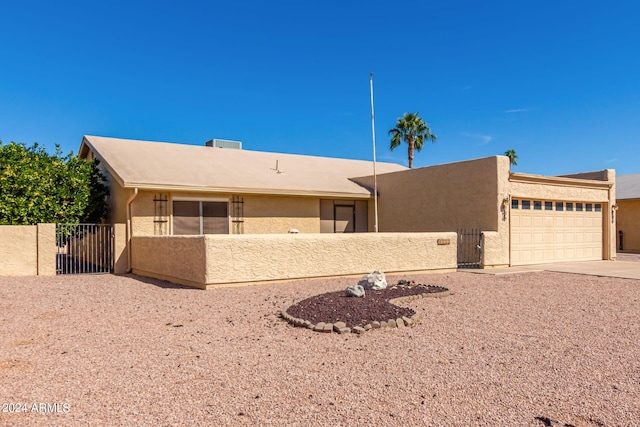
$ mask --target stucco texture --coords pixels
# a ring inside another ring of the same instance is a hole
[[[207,256],[205,249],[205,236],[134,236],[131,243],[133,272],[140,275],[154,277],[190,286],[202,287],[206,284]]]
[[[376,270],[387,272],[400,272],[456,269],[456,233],[389,233],[363,234],[295,234],[273,235],[212,235],[188,237],[179,236],[165,237],[133,237],[133,273],[156,277],[187,285],[196,286],[234,284],[289,279],[362,274]],[[451,244],[438,246],[438,239],[448,240]]]
[[[31,275],[37,275],[37,226],[6,226],[2,225],[0,228],[0,256],[3,260],[0,263],[0,275],[10,276]]]
[[[292,228],[296,228],[302,233],[320,233],[320,199],[316,197],[292,196],[242,195],[242,214],[241,218],[243,234],[263,234],[286,233]],[[149,191],[140,191],[131,204],[133,236],[142,236],[165,235],[170,234],[171,226],[172,201],[180,199],[201,200],[229,200],[229,229],[231,234],[235,233],[235,228],[232,222],[236,218],[234,214],[234,206],[231,202],[233,195],[226,193],[183,192],[166,192],[161,194],[167,197],[167,223],[165,233],[159,233],[157,226],[154,222],[156,215],[154,197],[161,193]]]
[[[297,197],[275,196],[245,195],[243,198],[244,234],[261,234],[286,233],[293,228],[298,229],[300,233],[320,233],[320,202],[318,197]]]
[[[379,200],[378,204],[379,232],[421,232],[454,231],[460,228],[477,228],[487,231],[498,231],[498,184],[500,164],[506,162],[508,171],[508,160],[504,155],[486,158],[377,175]],[[373,188],[373,177],[356,178],[356,181]]]
[[[131,204],[132,235],[147,236],[155,234],[154,219],[155,214],[154,195],[158,192],[144,191],[140,191]]]
[[[0,225],[0,275],[7,276],[52,275],[56,275],[56,257],[55,224],[39,224],[31,226],[20,226]]]
[[[56,224],[37,224],[37,275],[56,275],[56,256],[57,252],[56,241]]]

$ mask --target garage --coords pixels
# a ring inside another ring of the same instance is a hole
[[[511,197],[511,265],[521,265],[553,262],[599,260],[603,260],[603,204],[583,201],[549,200],[537,200],[529,198]]]

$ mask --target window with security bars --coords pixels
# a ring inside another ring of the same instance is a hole
[[[187,201],[173,200],[173,235],[180,235],[221,234],[229,234],[228,203],[215,201]]]

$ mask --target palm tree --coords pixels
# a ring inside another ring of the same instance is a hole
[[[392,135],[389,149],[393,151],[396,147],[400,146],[402,142],[406,142],[408,146],[408,167],[412,168],[415,150],[419,151],[423,148],[424,142],[430,140],[435,144],[437,136],[432,134],[428,123],[424,121],[417,113],[405,113],[403,117],[397,119],[396,127],[388,131],[388,135]]]
[[[517,165],[517,157],[518,157],[515,150],[514,149],[510,149],[506,151],[505,151],[504,155],[508,157],[511,165]]]

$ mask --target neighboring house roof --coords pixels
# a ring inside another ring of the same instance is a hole
[[[123,187],[128,188],[245,193],[302,195],[369,198],[373,192],[349,179],[373,174],[372,162],[366,161],[209,147],[160,142],[155,142],[91,136],[84,136],[79,153],[80,157],[87,157],[89,150],[104,164],[111,174]],[[379,162],[375,165],[377,173],[382,173],[405,170],[403,165]]]
[[[640,173],[636,174],[620,175],[616,176],[616,199],[640,199]]]

